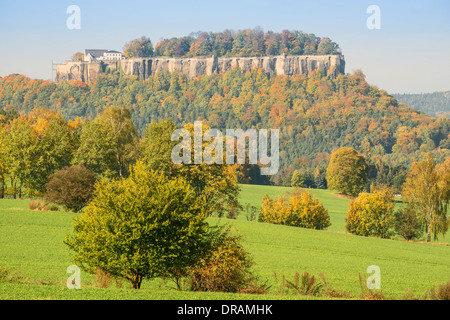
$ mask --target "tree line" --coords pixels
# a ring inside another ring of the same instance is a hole
[[[439,92],[416,94],[394,94],[394,97],[398,100],[416,109],[436,118],[441,117],[445,117],[449,118],[450,114],[450,91],[446,91],[444,92]]]
[[[342,54],[339,45],[332,41],[327,36],[322,38],[315,35],[295,30],[284,30],[280,33],[269,31],[265,32],[259,28],[234,31],[230,30],[226,30],[222,32],[200,32],[192,33],[186,36],[180,37],[167,38],[160,41],[153,47],[151,40],[147,37],[143,36],[126,43],[123,49],[125,58],[142,57],[176,57],[180,58],[193,57],[208,57],[212,56],[221,57],[240,57],[263,56],[292,55],[335,55]]]

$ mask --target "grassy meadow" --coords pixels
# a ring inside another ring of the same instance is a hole
[[[244,210],[236,219],[208,218],[211,224],[231,224],[235,231],[243,236],[244,246],[252,255],[255,261],[254,272],[271,286],[267,295],[176,291],[172,283],[159,279],[144,281],[141,290],[131,290],[127,282],[112,282],[108,288],[96,287],[95,276],[81,272],[81,290],[69,290],[65,285],[66,279],[71,275],[66,273],[67,266],[72,265],[71,254],[63,243],[64,235],[72,231],[72,219],[76,214],[56,211],[32,211],[28,209],[29,200],[0,200],[0,299],[168,299],[172,300],[209,299],[311,299],[311,297],[286,294],[281,285],[281,277],[292,280],[295,273],[307,271],[318,277],[322,272],[331,286],[356,298],[361,298],[359,275],[365,280],[368,276],[365,269],[371,265],[379,265],[381,272],[381,291],[388,298],[403,299],[406,292],[418,298],[424,298],[431,286],[442,284],[450,280],[450,245],[442,239],[431,244],[424,243],[363,237],[347,234],[344,227],[345,217],[350,200],[337,196],[330,190],[310,190],[328,209],[332,225],[326,230],[321,231],[248,221]],[[272,186],[242,185],[241,203],[259,207],[264,194],[274,197],[292,189]]]

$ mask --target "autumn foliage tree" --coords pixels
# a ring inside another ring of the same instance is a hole
[[[188,277],[189,289],[193,291],[209,291],[234,292],[241,292],[247,290],[255,290],[260,289],[251,271],[254,262],[252,258],[244,248],[241,242],[241,236],[231,234],[229,229],[219,229],[212,242],[212,249],[209,254],[201,258],[198,264],[189,270]]]
[[[354,148],[342,147],[331,154],[330,161],[327,170],[328,189],[336,190],[344,194],[356,196],[364,189],[367,179],[367,172],[368,166],[364,157],[358,153]]]
[[[448,229],[450,221],[448,214],[448,205],[450,201],[450,158],[447,158],[445,162],[440,165],[436,165],[431,155],[432,154],[428,154],[425,160],[413,163],[407,177],[405,184],[403,185],[402,198],[409,206],[417,211],[419,219],[425,226],[427,235],[427,242],[431,242],[431,237],[433,234],[435,238],[440,234],[444,236]]]
[[[141,37],[133,40],[129,42],[124,45],[124,49],[123,55],[127,58],[152,57],[153,53],[153,46],[151,40],[147,37],[143,36]]]
[[[45,196],[46,201],[57,204],[62,205],[67,209],[71,211],[78,212],[91,200],[95,183],[97,179],[96,175],[90,170],[81,166],[64,167],[63,169],[52,174],[46,187],[47,190]]]
[[[72,56],[71,60],[74,61],[84,61],[84,57],[85,58],[83,53],[79,52],[77,52]]]
[[[370,193],[361,192],[355,200],[353,200],[350,204],[349,210],[345,218],[345,227],[347,231],[353,234],[364,236],[371,236],[384,238],[388,238],[391,234],[394,220],[394,206],[392,190],[385,186],[381,186]]]
[[[221,216],[226,213],[232,218],[242,208],[238,200],[238,197],[240,189],[237,183],[237,179],[236,166],[227,164],[226,162],[209,164],[202,160],[201,163],[194,163],[194,125],[190,122],[183,127],[188,135],[187,140],[191,146],[189,158],[192,163],[174,163],[172,156],[172,151],[179,141],[171,141],[172,132],[177,128],[172,119],[167,119],[157,122],[153,122],[148,126],[141,145],[142,152],[141,156],[143,161],[147,168],[155,170],[163,171],[168,177],[173,178],[183,177],[191,186],[198,196],[205,198],[208,203],[211,210],[211,214],[215,213]],[[211,142],[203,141],[202,146],[202,153]],[[202,125],[202,137],[204,132],[210,128],[206,125]]]

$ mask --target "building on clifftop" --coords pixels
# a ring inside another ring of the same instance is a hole
[[[105,60],[124,60],[125,58],[122,53],[114,50],[98,49],[86,49],[85,52],[85,56],[84,54],[85,60],[83,61],[89,62]]]

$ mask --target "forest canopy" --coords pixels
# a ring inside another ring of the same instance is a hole
[[[234,31],[230,30],[226,30],[222,32],[200,32],[192,33],[186,36],[167,39],[163,39],[156,44],[153,52],[144,56],[167,57],[194,57],[203,56],[230,57],[273,56],[286,54],[287,55],[331,55],[342,54],[338,45],[327,37],[322,38],[315,35],[296,31],[284,30],[280,33],[269,31],[265,32],[259,28]],[[131,44],[127,43],[123,48],[127,53]],[[136,39],[130,43],[138,43],[140,39]],[[148,44],[149,38],[146,43]]]

